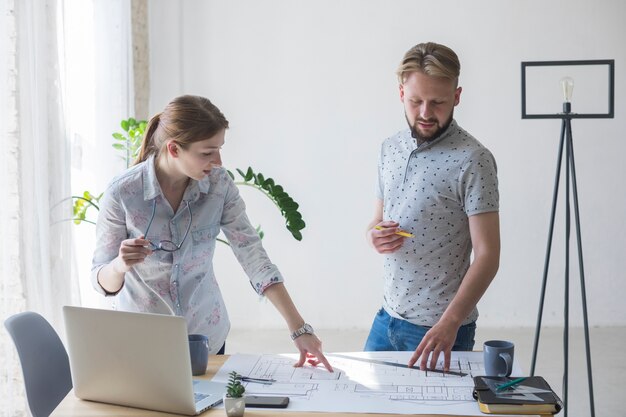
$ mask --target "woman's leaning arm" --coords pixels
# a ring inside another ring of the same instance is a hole
[[[299,313],[283,283],[277,283],[267,287],[263,293],[272,303],[285,320],[289,329],[291,334],[304,325],[305,321]],[[293,340],[300,353],[299,361],[294,365],[297,367],[302,366],[307,360],[314,365],[321,363],[330,371],[334,370],[322,352],[322,343],[316,335],[312,334],[304,334]],[[314,358],[309,357],[314,356]]]

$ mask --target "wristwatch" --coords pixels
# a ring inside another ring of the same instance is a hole
[[[300,336],[304,334],[314,334],[314,330],[312,326],[308,323],[304,323],[303,326],[296,330],[291,334],[291,339],[294,340]]]

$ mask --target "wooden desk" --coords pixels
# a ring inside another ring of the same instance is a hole
[[[76,397],[72,390],[52,413],[50,417],[109,417],[113,416],[120,417],[146,417],[153,416],[157,417],[180,416],[176,414],[162,413],[154,411],[81,400]],[[266,416],[279,414],[285,417],[313,417],[330,416],[353,417],[372,417],[376,416],[393,417],[406,417],[406,415],[396,414],[329,413],[309,412],[278,412],[271,410],[263,410],[247,408],[245,412],[244,417]],[[201,377],[194,377],[201,379],[210,379],[221,367],[228,357],[224,355],[220,356],[211,356],[209,359],[207,374]],[[226,415],[224,409],[210,409],[201,415],[206,417],[217,416],[222,417]],[[446,417],[441,415],[426,415],[433,417]],[[479,414],[485,416],[485,414]]]

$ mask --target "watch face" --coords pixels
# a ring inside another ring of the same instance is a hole
[[[306,323],[303,326],[304,332],[310,334],[314,333],[314,331],[311,325],[310,325]]]

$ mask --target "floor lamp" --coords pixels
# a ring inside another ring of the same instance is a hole
[[[614,60],[596,60],[594,61],[556,61],[522,62],[522,118],[554,118],[561,119],[561,131],[557,161],[550,220],[538,315],[536,327],[530,374],[534,375],[540,335],[551,251],[563,156],[565,151],[565,260],[564,283],[564,329],[563,340],[564,362],[563,389],[564,416],[567,417],[568,407],[569,325],[569,283],[571,223],[572,201],[573,205],[575,231],[576,235],[578,264],[580,280],[588,384],[590,407],[590,416],[595,417],[595,412],[587,308],[583,257],[575,162],[573,144],[571,120],[575,118],[613,118],[614,109]],[[565,67],[574,68],[589,65],[606,66],[608,70],[606,74],[608,82],[608,111],[604,113],[588,113],[584,114],[572,113],[572,106],[571,101],[574,84],[574,80],[568,76],[561,78],[560,82],[562,87],[564,100],[562,113],[552,114],[533,114],[527,112],[526,88],[527,84],[527,73],[530,67]]]

